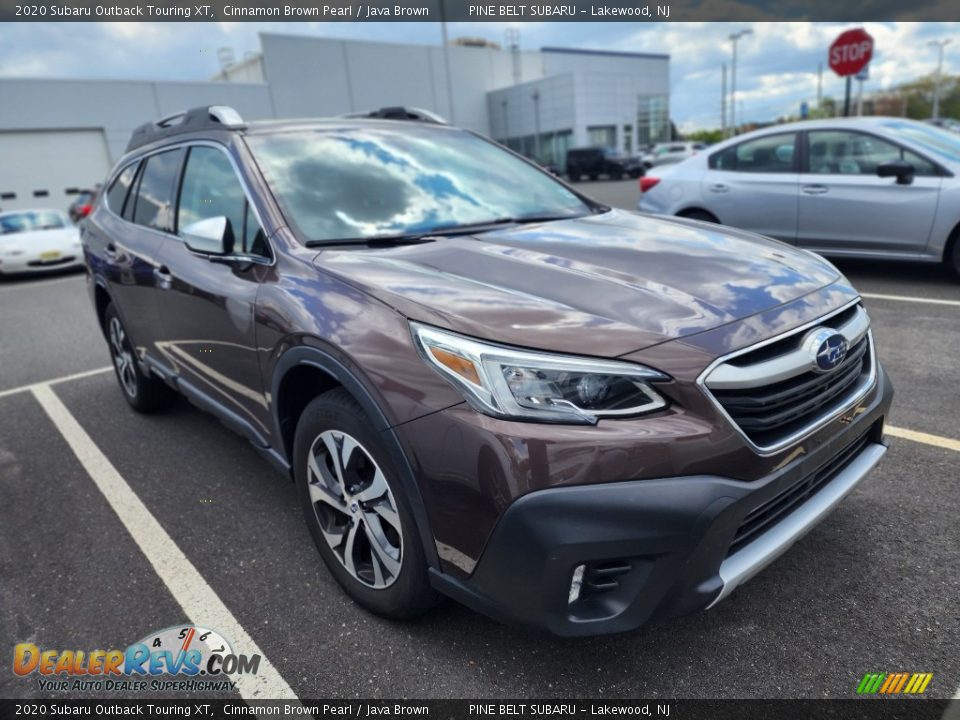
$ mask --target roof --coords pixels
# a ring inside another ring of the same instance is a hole
[[[399,123],[425,125],[441,128],[448,127],[443,119],[431,112],[415,108],[403,107],[388,107],[370,111],[329,118],[284,120],[269,120],[247,123],[232,107],[220,105],[216,106],[200,106],[156,121],[145,123],[134,130],[126,149],[127,153],[160,140],[196,132],[225,131],[241,131],[251,134],[262,134],[270,132],[287,131],[325,126],[335,127],[373,125],[396,127]]]

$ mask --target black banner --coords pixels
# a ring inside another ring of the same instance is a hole
[[[815,700],[481,700],[263,700],[259,701],[189,700],[121,700],[99,699],[69,700],[0,700],[0,718],[75,717],[111,718],[126,717],[241,718],[245,717],[337,719],[350,718],[369,720],[379,717],[425,717],[443,720],[469,718],[508,717],[541,720],[597,719],[614,717],[686,720],[941,720],[947,711],[960,711],[960,701],[909,699]]]
[[[903,20],[921,21],[957,20],[956,5],[940,0],[916,0],[906,3],[883,0],[863,0],[853,3],[818,0],[787,2],[779,0],[558,0],[554,3],[536,0],[511,1],[427,0],[102,0],[0,0],[0,21],[95,21],[280,22],[299,21],[346,22],[545,22],[589,22],[774,21],[791,20],[853,22]]]

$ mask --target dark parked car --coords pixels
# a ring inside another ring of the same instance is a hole
[[[585,176],[595,181],[601,176],[606,176],[614,180],[619,180],[626,176],[637,178],[643,175],[644,169],[639,158],[622,156],[610,148],[593,147],[567,150],[566,159],[566,172],[571,181],[576,182]]]
[[[88,215],[91,211],[99,193],[100,187],[94,189],[88,189],[79,191],[75,196],[68,208],[68,212],[71,222],[77,224]]]
[[[231,109],[210,107],[138,129],[82,231],[93,301],[125,400],[139,412],[162,410],[180,393],[244,435],[275,467],[295,480],[314,542],[333,576],[358,603],[378,614],[400,619],[425,612],[443,593],[497,618],[570,636],[619,631],[713,605],[787,549],[859,483],[886,452],[882,430],[893,392],[877,360],[868,316],[858,294],[831,264],[810,253],[748,233],[678,218],[659,219],[606,208],[477,134],[430,122],[365,118],[247,124]]]

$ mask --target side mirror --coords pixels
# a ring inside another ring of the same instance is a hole
[[[912,183],[914,178],[915,170],[912,164],[904,160],[892,160],[877,165],[876,174],[880,177],[896,177],[897,184],[908,185]]]
[[[224,216],[217,216],[192,223],[181,230],[184,243],[189,249],[199,253],[210,255],[226,255],[233,252],[234,238],[230,221]]]

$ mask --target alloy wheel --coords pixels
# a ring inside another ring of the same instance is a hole
[[[397,505],[383,473],[369,452],[354,437],[336,430],[327,430],[314,439],[308,454],[308,489],[319,526],[328,545],[350,575],[363,584],[374,589],[384,589],[393,584],[399,574],[402,563],[402,534]]]
[[[138,389],[132,350],[121,323],[117,317],[111,317],[109,325],[109,336],[112,356],[121,384],[128,395],[132,398],[136,397]]]

